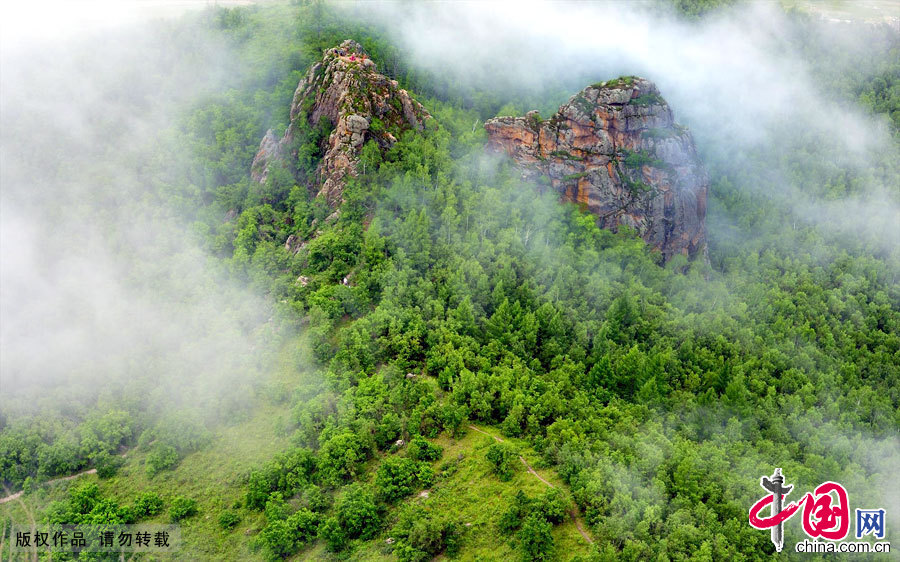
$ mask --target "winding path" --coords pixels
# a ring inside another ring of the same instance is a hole
[[[593,540],[584,529],[579,519],[578,514],[577,507],[574,507],[568,512],[576,527],[581,535],[588,543],[593,544]],[[527,471],[549,487],[554,488],[553,484],[552,484],[539,475],[528,463],[523,456],[519,455],[519,459],[526,468]],[[498,442],[503,442],[503,439],[480,429],[473,425],[470,425],[469,428],[475,431],[491,437]]]
[[[41,485],[48,484],[52,484],[58,482],[70,480],[74,479],[83,475],[92,474],[97,473],[97,468],[91,469],[67,476],[58,478],[41,483]],[[0,504],[3,504],[21,497],[24,491],[20,491],[2,498],[0,498]]]
[[[84,475],[90,474],[94,474],[98,471],[95,467],[72,475],[61,477],[40,483],[38,485],[44,485],[56,483],[58,482],[71,480]],[[0,505],[17,499],[23,495],[24,490],[6,496],[0,499]],[[117,456],[124,458],[128,455],[127,449],[125,452]]]

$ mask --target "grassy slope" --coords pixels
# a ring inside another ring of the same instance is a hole
[[[168,508],[171,497],[181,495],[198,500],[199,514],[182,521],[182,547],[176,559],[193,560],[262,560],[261,554],[250,549],[250,538],[266,524],[262,512],[238,508],[242,522],[232,531],[222,531],[218,525],[219,514],[236,506],[246,493],[246,475],[290,446],[289,438],[281,428],[289,406],[284,403],[262,405],[253,411],[252,417],[220,430],[208,446],[185,457],[174,470],[148,477],[144,465],[146,452],[134,450],[127,455],[125,464],[114,478],[102,480],[92,473],[72,480],[43,485],[16,501],[0,505],[0,521],[7,517],[21,525],[27,523],[32,513],[37,518],[51,501],[66,499],[70,487],[96,481],[103,495],[115,499],[122,505],[131,505],[138,493],[154,490],[166,501],[164,512],[146,523],[168,523]],[[502,482],[493,474],[485,457],[487,447],[495,441],[487,435],[468,428],[458,440],[444,434],[433,440],[444,448],[443,458],[433,463],[438,477],[427,498],[414,495],[389,509],[381,534],[369,542],[357,541],[353,548],[341,554],[339,558],[354,560],[394,560],[386,540],[403,504],[422,502],[426,508],[455,517],[460,524],[467,524],[459,560],[517,559],[518,554],[510,538],[499,535],[498,522],[519,489],[532,497],[543,493],[548,487],[517,462],[515,475],[510,482]],[[311,377],[297,366],[307,364],[303,338],[288,341],[281,349],[267,395],[280,395],[311,381]],[[587,553],[588,546],[571,520],[554,527],[553,534],[559,560]],[[563,490],[568,490],[553,471],[540,468],[540,457],[522,441],[506,438],[544,479]],[[337,559],[319,541],[296,555],[297,560]],[[369,479],[373,482],[379,459],[375,459],[367,466]],[[500,436],[494,428],[479,427],[480,431]],[[455,465],[455,469],[440,473],[444,465]]]
[[[276,408],[266,407],[258,410],[251,419],[221,431],[209,446],[188,456],[174,469],[149,478],[144,469],[144,453],[129,455],[126,464],[115,477],[107,480],[98,479],[96,475],[86,475],[73,480],[46,485],[17,501],[0,506],[0,518],[8,516],[15,522],[29,521],[26,509],[36,513],[42,511],[51,501],[66,499],[70,487],[97,481],[103,495],[114,498],[122,505],[129,505],[141,491],[154,491],[167,500],[178,494],[197,499],[200,513],[182,522],[182,547],[177,558],[195,560],[259,559],[258,555],[250,552],[246,532],[263,524],[263,514],[239,510],[244,519],[234,531],[226,533],[218,528],[218,515],[244,496],[246,489],[242,477],[255,467],[270,459],[274,453],[288,447],[287,438],[274,436],[272,419],[278,412]],[[169,523],[167,511],[143,523]]]
[[[456,560],[514,560],[520,557],[510,537],[502,536],[498,530],[499,519],[508,508],[518,490],[535,497],[547,490],[547,486],[517,462],[515,475],[510,482],[502,482],[493,474],[485,457],[487,448],[495,441],[490,437],[470,429],[460,439],[454,439],[444,434],[432,441],[444,447],[443,457],[434,463],[435,473],[440,474],[440,466],[456,464],[456,471],[444,478],[438,478],[426,499],[415,494],[393,509],[382,533],[371,541],[359,545],[349,559],[362,561],[375,560],[392,560],[386,541],[390,535],[390,529],[403,503],[420,503],[433,512],[450,514],[463,524],[467,525],[460,553]],[[587,555],[589,546],[579,533],[573,521],[569,520],[553,528],[553,535],[558,559],[566,560],[578,555]],[[540,475],[555,486],[567,492],[567,488],[553,471],[537,468],[540,464],[538,455],[522,441],[504,439],[512,444]],[[323,546],[319,544],[299,554],[298,559],[315,561],[326,555]],[[484,432],[500,435],[494,430],[480,426]]]
[[[70,487],[97,481],[103,494],[114,498],[124,505],[130,504],[139,492],[154,490],[167,500],[176,494],[198,499],[199,514],[182,522],[182,547],[177,558],[195,560],[260,560],[260,555],[249,549],[249,537],[265,524],[262,512],[240,509],[243,520],[233,531],[220,531],[217,521],[219,514],[239,501],[246,491],[243,478],[249,471],[288,446],[287,438],[274,436],[273,421],[281,412],[275,406],[259,409],[253,418],[223,430],[210,446],[185,458],[176,469],[148,478],[143,465],[144,453],[130,454],[126,464],[115,478],[100,481],[95,475],[86,475],[71,481],[47,485],[17,501],[0,506],[0,517],[8,516],[19,522],[29,521],[23,505],[33,512],[41,512],[51,501],[65,499]],[[391,527],[403,503],[421,502],[431,511],[453,514],[462,524],[468,524],[458,560],[486,560],[515,559],[519,557],[510,538],[500,536],[497,527],[500,517],[520,489],[532,497],[542,493],[548,488],[518,463],[516,472],[511,482],[501,482],[491,471],[485,457],[486,449],[493,441],[490,437],[469,429],[460,439],[443,435],[434,441],[445,449],[442,459],[434,463],[436,471],[445,464],[457,464],[456,472],[438,479],[426,499],[415,494],[390,511],[383,532],[370,542],[358,543],[349,560],[393,560],[386,542]],[[571,520],[554,527],[553,534],[559,559],[587,553],[588,546]],[[556,473],[539,468],[538,455],[519,441],[509,440],[544,479],[565,490]],[[295,555],[296,560],[332,559],[319,542]],[[164,513],[146,522],[168,523],[168,514]],[[479,428],[492,433],[490,428]]]
[[[85,475],[72,480],[43,485],[16,501],[0,505],[0,522],[7,517],[19,524],[27,523],[33,514],[36,519],[51,501],[67,499],[69,489],[91,482],[97,482],[103,496],[115,499],[122,505],[131,505],[138,494],[145,491],[154,491],[166,501],[163,513],[141,523],[168,523],[168,501],[175,496],[181,495],[198,500],[199,514],[182,522],[182,546],[177,559],[202,560],[262,560],[261,556],[249,550],[249,535],[264,524],[264,517],[261,513],[244,509],[237,511],[244,518],[235,529],[227,533],[220,530],[217,519],[223,511],[231,507],[246,494],[246,476],[254,469],[289,447],[289,438],[278,429],[285,414],[285,406],[262,404],[253,410],[252,416],[231,426],[219,429],[211,443],[199,451],[188,455],[172,471],[165,471],[152,478],[147,476],[144,462],[147,452],[134,450],[128,453],[125,464],[114,478],[101,480],[95,474]],[[297,387],[311,378],[300,366],[307,364],[305,342],[302,338],[287,338],[279,351],[269,385],[270,389]]]

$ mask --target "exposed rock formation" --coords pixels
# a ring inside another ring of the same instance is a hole
[[[251,176],[255,181],[265,182],[271,165],[276,161],[294,163],[297,156],[295,142],[307,125],[317,127],[324,118],[330,120],[334,127],[327,140],[323,157],[316,171],[317,194],[333,205],[339,204],[348,177],[355,176],[360,150],[366,141],[373,138],[384,150],[394,144],[402,131],[411,128],[420,129],[430,116],[427,111],[393,80],[377,73],[375,64],[357,43],[348,39],[335,48],[326,50],[322,60],[311,67],[296,89],[291,106],[291,122],[282,139],[278,140],[270,129],[264,137],[251,167]]]
[[[256,181],[260,183],[264,183],[268,177],[269,167],[269,163],[275,158],[279,157],[281,145],[279,140],[270,128],[261,141],[260,146],[251,166],[251,177]]]
[[[615,230],[621,225],[631,226],[652,246],[660,250],[666,260],[677,254],[692,256],[706,251],[705,219],[708,185],[708,177],[698,158],[691,134],[673,122],[672,112],[654,84],[641,78],[626,77],[588,87],[573,97],[549,120],[542,120],[536,112],[530,112],[524,117],[499,117],[484,123],[490,139],[488,149],[510,155],[522,168],[524,178],[553,186],[564,199],[581,203],[597,216],[601,227]]]
[[[677,254],[693,256],[706,250],[705,218],[708,181],[689,133],[674,123],[671,111],[651,81],[629,77],[590,86],[569,100],[550,120],[542,120],[534,111],[522,118],[503,117],[490,120],[484,125],[489,135],[489,149],[508,154],[522,167],[525,178],[554,187],[565,199],[582,203],[597,216],[600,226],[614,230],[625,224],[635,229],[652,246],[659,249],[666,260]],[[280,140],[270,129],[262,140],[250,172],[254,181],[266,182],[271,166],[277,163],[295,171],[299,145],[306,141],[308,132],[326,121],[334,126],[321,147],[323,152],[311,190],[335,207],[340,204],[347,179],[356,175],[360,152],[366,141],[375,140],[381,149],[389,149],[406,129],[422,129],[430,114],[394,81],[380,74],[358,43],[348,40],[324,52],[322,60],[311,67],[295,91],[290,112],[291,123]]]

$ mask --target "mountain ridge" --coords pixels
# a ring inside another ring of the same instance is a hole
[[[483,125],[488,135],[487,151],[510,156],[522,170],[522,179],[556,190],[564,200],[583,204],[603,228],[616,231],[625,226],[632,228],[667,261],[679,254],[691,258],[706,254],[705,214],[709,181],[688,130],[675,123],[671,109],[651,81],[636,77],[624,77],[589,86],[575,95],[546,121],[533,110],[524,117],[495,117]],[[262,139],[250,169],[253,181],[266,183],[271,166],[277,162],[296,171],[302,143],[311,127],[328,132],[318,149],[322,157],[306,187],[338,212],[347,180],[357,176],[362,146],[372,140],[382,152],[391,148],[406,130],[423,130],[425,122],[432,118],[428,111],[395,81],[377,72],[376,66],[359,43],[349,39],[323,52],[322,60],[311,65],[295,91],[290,110],[290,124],[280,140],[270,128]]]

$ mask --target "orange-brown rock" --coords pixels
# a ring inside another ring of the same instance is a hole
[[[642,78],[627,77],[590,86],[571,98],[551,119],[544,120],[534,111],[523,117],[498,117],[484,123],[489,136],[488,150],[509,155],[521,168],[525,179],[539,181],[542,177],[566,200],[583,204],[596,215],[601,227],[617,230],[622,224],[634,228],[648,244],[660,250],[665,261],[678,254],[692,257],[706,251],[705,215],[708,186],[708,177],[699,159],[690,132],[674,123],[672,112],[654,84]]]
[[[266,181],[270,166],[277,162],[291,164],[296,162],[297,154],[292,147],[296,138],[306,125],[316,127],[324,118],[334,125],[324,148],[324,154],[316,170],[316,185],[310,186],[331,205],[339,204],[348,178],[356,176],[360,150],[368,140],[373,139],[384,149],[389,148],[405,129],[422,129],[426,119],[430,118],[428,112],[403,89],[399,88],[398,83],[376,72],[376,66],[358,43],[348,39],[336,47],[324,51],[322,60],[311,66],[295,91],[290,112],[291,122],[282,139],[278,140],[270,129],[264,137],[251,168],[251,178],[261,183]]]

